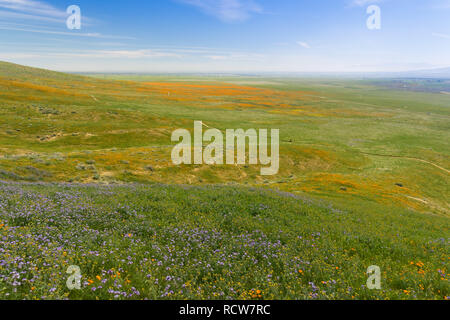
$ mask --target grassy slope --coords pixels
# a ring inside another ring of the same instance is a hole
[[[203,187],[154,185],[102,186],[0,184],[0,240],[2,256],[0,270],[0,298],[98,299],[167,299],[408,299],[442,299],[450,294],[446,268],[448,261],[448,243],[440,235],[448,233],[448,218],[430,217],[402,210],[392,213],[379,208],[378,212],[361,214],[337,210],[323,203],[315,203],[289,194],[251,188],[208,186]],[[83,278],[82,290],[69,292],[65,285],[68,265],[79,265]],[[382,269],[382,290],[369,290],[365,287],[367,267],[375,264]]]
[[[159,182],[198,185],[211,184],[234,184],[223,188],[190,188],[188,194],[183,187],[109,187],[101,188],[33,186],[20,185],[13,187],[13,194],[30,193],[31,200],[37,197],[53,208],[67,208],[64,198],[75,192],[82,203],[94,201],[92,210],[112,214],[89,216],[90,210],[71,213],[82,219],[69,228],[67,220],[50,221],[54,232],[49,241],[59,248],[57,255],[43,250],[39,236],[49,221],[45,214],[16,221],[8,209],[2,215],[5,225],[24,227],[3,232],[11,237],[34,237],[29,251],[32,256],[49,256],[47,262],[57,263],[46,272],[35,272],[39,276],[61,272],[63,263],[79,263],[92,279],[118,265],[140,286],[146,288],[145,296],[154,298],[163,293],[168,284],[152,286],[144,278],[147,271],[162,279],[168,276],[161,266],[142,265],[149,270],[135,269],[151,246],[180,245],[169,239],[174,227],[183,225],[183,235],[199,228],[220,233],[221,244],[228,243],[228,255],[240,245],[235,238],[245,231],[262,230],[271,241],[280,240],[286,248],[272,276],[280,277],[273,286],[266,281],[273,261],[265,259],[261,266],[251,264],[252,259],[261,260],[260,254],[252,249],[245,261],[232,262],[236,272],[228,284],[218,270],[190,272],[193,262],[177,271],[180,281],[191,281],[196,287],[187,297],[208,297],[218,292],[212,288],[211,281],[222,281],[219,288],[231,297],[247,297],[251,289],[263,290],[266,298],[301,298],[316,293],[325,298],[424,297],[441,298],[448,293],[447,280],[441,280],[438,269],[446,273],[448,260],[448,218],[434,215],[448,215],[449,177],[445,170],[449,168],[449,95],[387,90],[359,81],[233,78],[186,79],[182,77],[139,77],[139,82],[98,79],[55,73],[0,63],[0,178],[6,180],[95,182],[109,184],[116,182]],[[170,162],[170,134],[176,128],[191,128],[194,120],[202,120],[210,126],[218,128],[281,128],[281,173],[274,177],[260,177],[258,166],[222,167],[197,166],[175,167]],[[256,193],[238,186],[244,184],[267,187],[332,202],[342,210],[334,211],[315,205],[301,206],[296,199]],[[371,264],[382,265],[386,286],[383,292],[369,292],[359,287],[365,283],[364,269]],[[145,248],[135,245],[134,266],[126,266],[118,259],[105,260],[110,248],[115,254],[129,244],[126,232],[138,235]],[[27,197],[9,201],[10,192],[2,190],[3,208],[31,208]],[[93,233],[109,243],[98,259],[84,254],[99,247],[90,241]],[[119,226],[113,217],[125,203],[144,217],[127,216]],[[207,241],[201,249],[201,258],[217,268]],[[39,291],[35,293],[29,288],[19,294],[48,296],[49,284],[41,281]],[[78,230],[84,236],[76,246],[59,238],[68,236]],[[162,238],[149,239],[138,225],[147,225]],[[178,241],[183,248],[195,245],[183,238]],[[67,293],[58,281],[57,298]],[[21,248],[8,248],[12,257],[21,253]],[[324,286],[319,292],[307,282]],[[303,279],[295,271],[298,267],[306,274]],[[230,217],[225,213],[237,206],[241,204]],[[155,199],[143,197],[148,193],[153,194]],[[280,236],[280,228],[290,236]],[[243,282],[239,278],[254,274]],[[61,281],[65,274],[52,278]],[[63,250],[70,251],[64,260]],[[229,292],[231,284],[237,293]],[[346,292],[348,286],[356,293]],[[103,292],[99,297],[110,297]]]
[[[95,181],[107,183],[121,181],[185,183],[189,184],[243,182],[252,185],[264,185],[292,192],[304,193],[346,202],[361,198],[381,203],[388,203],[428,213],[448,214],[450,153],[449,138],[449,96],[444,94],[392,91],[362,81],[238,78],[198,78],[150,76],[137,76],[138,82],[96,79],[25,68],[3,63],[0,67],[0,151],[7,156],[0,159],[4,179],[90,182]],[[234,167],[187,166],[175,167],[170,163],[171,133],[176,128],[192,128],[194,120],[203,120],[208,126],[219,128],[281,128],[281,172],[275,177],[260,177],[258,166]]]

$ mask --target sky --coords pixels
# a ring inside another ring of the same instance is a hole
[[[450,0],[150,0],[101,0],[0,0],[0,60],[60,71],[79,72],[212,73],[287,72],[391,72],[450,67]],[[81,29],[68,29],[67,22],[73,12],[67,12],[67,7],[77,5],[81,13]],[[375,5],[380,9],[379,19],[373,20],[374,11],[368,12],[368,8]],[[379,29],[368,28],[368,20],[379,22]]]

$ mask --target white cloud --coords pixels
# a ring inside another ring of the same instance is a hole
[[[66,6],[62,9],[53,6],[43,1],[27,0],[0,0],[0,17],[3,22],[8,21],[30,21],[30,20],[47,22],[60,24],[64,26],[69,15],[66,11]],[[82,15],[83,26],[90,26],[95,20]]]
[[[104,50],[92,51],[83,53],[79,53],[59,54],[61,56],[85,57],[96,58],[128,58],[132,59],[141,58],[149,58],[172,57],[182,57],[178,54],[153,50],[142,50]]]
[[[178,58],[182,56],[174,53],[155,50],[143,50],[89,50],[69,53],[63,52],[43,52],[29,53],[25,54],[16,52],[0,53],[0,59],[19,58],[49,58],[54,57],[81,58],[103,58],[101,59],[110,58],[116,58],[121,59],[126,58],[130,59],[149,58],[161,58],[165,57]]]
[[[209,56],[204,56],[207,58],[213,60],[227,60],[228,58],[228,56],[222,55],[207,55]]]
[[[265,57],[264,55],[255,53],[224,53],[222,54],[209,55],[203,56],[206,58],[210,60],[217,61],[253,61],[251,62],[259,61],[263,60]]]
[[[302,41],[298,41],[297,44],[304,48],[309,49],[312,47],[307,43]]]
[[[11,14],[15,12],[23,13],[36,16],[43,17],[48,17],[64,19],[67,15],[65,11],[56,8],[51,5],[45,3],[40,1],[28,0],[0,0],[0,8],[11,10],[6,12],[11,12]]]
[[[246,20],[251,17],[252,14],[262,13],[262,7],[252,0],[177,0],[180,2],[200,8],[204,12],[220,19],[227,22],[242,21]]]
[[[52,22],[59,23],[63,24],[63,19],[55,18],[56,17],[44,16],[36,15],[24,13],[15,12],[3,10],[0,10],[0,18],[4,21],[31,21],[29,20],[38,21]]]
[[[130,40],[135,38],[129,37],[124,37],[108,35],[104,35],[100,33],[88,33],[70,32],[58,31],[41,29],[22,27],[17,27],[6,25],[0,25],[0,30],[18,31],[23,32],[35,33],[44,34],[61,35],[65,36],[86,37],[92,38],[115,39],[126,39]]]
[[[4,60],[21,59],[27,59],[38,58],[42,56],[38,54],[33,54],[17,52],[14,52],[10,53],[0,53],[0,60]]]

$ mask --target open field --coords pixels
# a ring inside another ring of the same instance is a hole
[[[66,265],[77,264],[86,272],[87,289],[69,294],[71,298],[248,298],[323,298],[327,299],[412,298],[442,299],[449,295],[448,281],[450,192],[450,95],[436,90],[403,90],[386,81],[287,78],[111,75],[77,76],[23,67],[0,62],[0,181],[0,230],[2,245],[0,260],[0,298],[69,298],[64,282]],[[280,173],[272,177],[260,176],[259,166],[174,166],[171,161],[171,133],[178,128],[192,129],[194,120],[202,120],[207,126],[220,129],[280,128]],[[367,277],[364,273],[369,265],[379,265],[383,272],[383,291],[368,291],[363,286]]]

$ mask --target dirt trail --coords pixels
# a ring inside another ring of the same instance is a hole
[[[375,154],[376,153],[359,152],[362,154],[374,156],[386,157],[395,158],[406,159],[413,160],[429,164],[447,173],[448,174],[450,174],[450,171],[432,162],[418,158],[405,156],[393,155]]]

